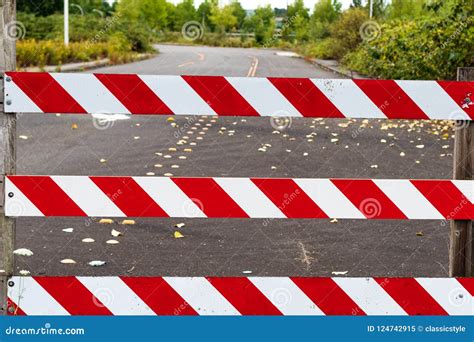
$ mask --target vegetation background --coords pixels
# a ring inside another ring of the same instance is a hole
[[[63,0],[43,0],[38,3],[27,0],[18,0],[18,21],[15,33],[17,37],[18,63],[19,67],[54,65],[61,65],[65,63],[109,58],[112,64],[132,61],[139,54],[153,52],[152,43],[163,42],[241,47],[281,48],[294,50],[308,58],[336,59],[348,68],[373,77],[401,79],[454,79],[457,66],[472,66],[474,59],[474,6],[472,0],[393,0],[389,3],[385,0],[374,0],[374,16],[370,19],[367,1],[353,0],[351,7],[343,11],[338,0],[319,0],[312,9],[306,8],[302,0],[295,0],[284,9],[273,8],[266,6],[247,12],[237,0],[221,6],[217,0],[206,0],[196,8],[193,0],[184,0],[176,5],[165,0],[122,0],[113,5],[101,0],[72,0],[70,7],[70,22],[71,44],[66,47],[63,43]]]

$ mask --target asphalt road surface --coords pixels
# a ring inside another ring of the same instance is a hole
[[[71,175],[146,175],[152,172],[159,176],[170,173],[176,176],[189,176],[401,178],[451,178],[453,132],[445,123],[393,121],[294,119],[280,127],[268,118],[246,118],[177,117],[175,123],[168,122],[166,117],[136,117],[99,126],[88,116],[64,115],[23,115],[18,119],[18,174]],[[30,249],[34,255],[17,257],[17,272],[25,270],[34,275],[102,275],[237,276],[241,275],[266,276],[331,276],[336,272],[345,272],[346,276],[443,276],[447,274],[449,228],[445,222],[433,221],[284,220],[196,219],[136,219],[135,225],[123,225],[119,219],[112,224],[100,224],[99,219],[18,218],[16,247]],[[271,50],[170,46],[159,46],[161,53],[156,58],[131,64],[104,68],[96,72],[158,74],[192,74],[238,76],[279,76],[337,78],[335,74],[321,70],[301,59],[288,57]],[[92,267],[87,264],[94,260],[106,261],[103,267]],[[110,234],[112,228],[124,234],[115,238]],[[185,238],[174,239],[174,231],[179,231]],[[63,259],[73,259],[76,264],[62,264]],[[118,240],[119,244],[107,244],[110,239]],[[64,228],[74,228],[72,233],[63,232]],[[175,228],[178,223],[184,223],[185,227]],[[184,140],[187,145],[178,145],[179,140]],[[183,148],[192,148],[192,152],[184,152]],[[87,237],[95,242],[82,242]],[[267,144],[264,152],[258,150]]]

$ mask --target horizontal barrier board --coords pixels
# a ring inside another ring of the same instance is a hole
[[[93,277],[13,277],[9,283],[9,313],[15,315],[120,315],[219,315],[223,316],[238,315],[365,315],[473,315],[474,278],[311,278],[295,277]]]
[[[392,180],[344,179],[222,178],[114,177],[90,176],[7,176],[6,180],[5,197],[6,215],[11,217],[30,216],[151,217],[216,218],[316,218],[323,219],[334,218],[357,219],[432,219],[463,220],[474,219],[474,180]]]
[[[425,119],[470,120],[474,117],[474,104],[471,100],[474,89],[474,82],[433,81],[367,80],[291,78],[251,78],[212,76],[172,76],[108,74],[28,73],[22,72],[8,72],[5,79],[5,112],[45,113],[71,113],[189,115],[313,117],[336,118]]]

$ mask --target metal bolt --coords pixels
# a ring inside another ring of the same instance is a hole
[[[7,105],[11,105],[12,103],[12,101],[11,100],[7,100],[6,103]]]
[[[7,76],[6,79],[7,82],[11,82],[11,80],[12,80],[10,76]]]
[[[10,198],[14,197],[14,193],[13,192],[9,192],[8,195]]]
[[[9,287],[13,287],[15,285],[14,281],[9,281],[8,284]]]

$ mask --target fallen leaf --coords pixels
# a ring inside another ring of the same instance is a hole
[[[155,173],[153,172],[147,172],[146,175],[149,176],[155,176]]]
[[[106,163],[107,161],[108,160],[101,158],[103,159],[100,159],[101,164],[102,163]]]
[[[33,252],[30,250],[25,248],[21,248],[13,251],[13,255],[14,254],[22,256],[26,256],[28,257],[33,255]]]
[[[175,239],[184,238],[184,234],[183,236],[179,231],[175,231],[174,233],[174,237]]]
[[[62,231],[68,233],[72,233],[74,229],[75,228],[64,228],[66,229],[62,229]]]
[[[246,274],[252,274],[252,271],[248,270],[244,271],[241,273]]]
[[[335,218],[333,219],[332,220],[331,218],[330,223],[336,223],[339,221]]]
[[[112,229],[111,234],[113,237],[118,237],[123,235],[121,232],[114,229]]]
[[[86,238],[82,239],[82,242],[86,243],[90,243],[95,242],[95,240],[91,238]]]
[[[402,153],[401,151],[400,156],[404,157],[406,155],[403,151]]]
[[[72,259],[64,259],[60,261],[62,264],[77,264],[75,263],[77,262]]]
[[[335,275],[345,275],[349,272],[347,271],[333,271],[332,274]]]
[[[30,271],[26,270],[20,270],[19,273],[20,275],[25,276],[29,275],[30,273]]]
[[[174,226],[177,228],[181,228],[185,226],[185,223],[179,223]]]
[[[112,224],[115,222],[111,219],[106,219],[102,218],[104,219],[100,219],[99,223],[102,224]]]
[[[25,140],[29,139],[28,138],[28,136],[24,135],[20,135],[19,138]]]
[[[119,241],[115,240],[111,239],[113,240],[107,240],[106,243],[109,244],[119,244]]]
[[[78,129],[78,125],[74,123],[74,124],[71,125],[71,129],[76,130],[74,129]]]
[[[416,232],[416,236],[424,236],[424,233],[420,231],[421,232]]]
[[[93,267],[98,267],[103,266],[107,263],[104,261],[95,260],[88,263],[88,264]]]
[[[135,220],[128,219],[124,219],[126,220],[123,220],[121,224],[124,225],[132,225],[136,224]]]
[[[167,120],[167,122],[173,122],[176,120],[172,117],[168,117]]]

